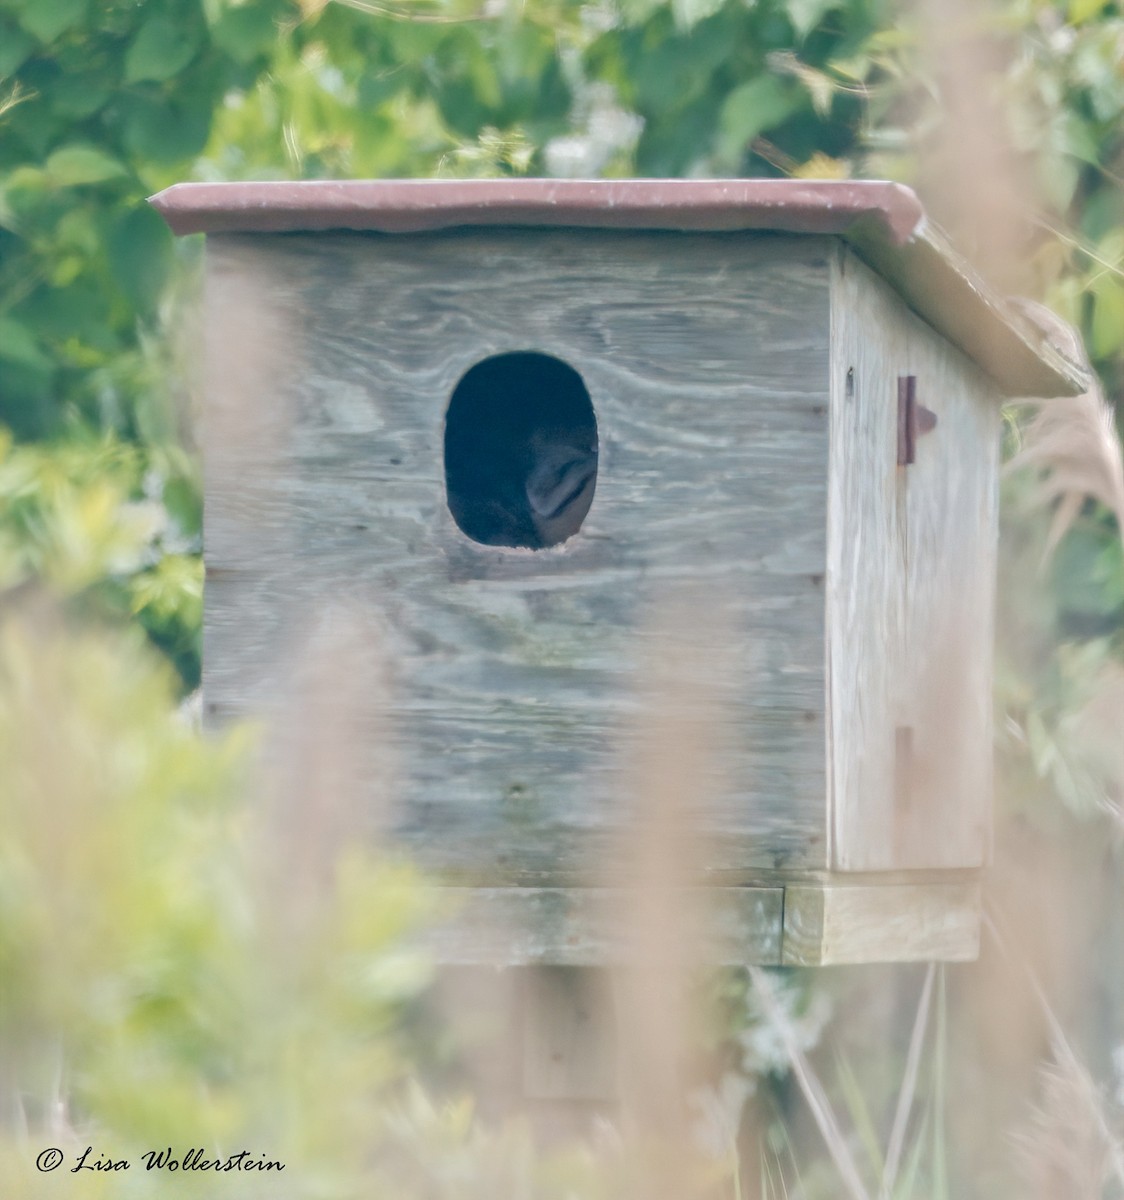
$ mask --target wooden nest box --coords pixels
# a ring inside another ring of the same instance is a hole
[[[214,722],[262,710],[277,696],[285,649],[344,594],[375,617],[394,682],[389,705],[397,764],[396,836],[466,899],[444,952],[458,960],[598,964],[614,957],[611,872],[589,879],[622,823],[619,738],[637,708],[655,610],[668,594],[695,596],[700,623],[722,630],[721,767],[691,816],[716,917],[710,954],[717,961],[804,964],[976,956],[980,873],[990,854],[991,672],[1000,410],[1004,397],[1075,394],[1082,373],[993,296],[944,243],[909,190],[890,183],[521,181],[184,184],[153,199],[175,233],[207,232],[205,709]]]

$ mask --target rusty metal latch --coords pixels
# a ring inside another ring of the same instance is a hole
[[[898,376],[897,465],[902,466],[912,464],[915,460],[917,439],[935,428],[937,421],[937,415],[919,403],[916,398],[916,375]]]

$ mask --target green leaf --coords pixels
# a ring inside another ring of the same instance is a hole
[[[43,43],[49,43],[75,24],[85,15],[87,0],[32,0],[24,8],[19,19],[24,29]]]
[[[198,533],[202,519],[202,501],[198,487],[186,478],[174,477],[166,482],[163,489],[163,501],[170,515],[184,532],[190,534]]]
[[[1069,0],[1068,9],[1068,19],[1074,25],[1080,24],[1092,18],[1099,17],[1108,4],[1109,0]]]
[[[621,10],[626,26],[638,26],[643,24],[658,10],[664,6],[665,0],[621,0]]]
[[[21,439],[44,438],[57,427],[60,415],[57,399],[52,393],[55,376],[54,367],[33,367],[12,362],[3,367],[3,388],[0,392],[0,422],[8,426]]]
[[[756,137],[786,120],[799,108],[802,101],[800,96],[787,81],[782,81],[771,75],[762,75],[737,88],[729,94],[723,106],[719,120],[718,150],[723,159],[732,162],[737,161]]]
[[[1080,217],[1081,229],[1087,239],[1093,241],[1098,241],[1114,230],[1124,231],[1124,190],[1110,183],[1093,191],[1084,204]]]
[[[388,99],[404,89],[409,83],[402,72],[394,71],[368,69],[359,79],[356,92],[356,104],[358,109],[365,114],[370,114]]]
[[[192,109],[152,102],[138,104],[128,118],[124,135],[125,143],[130,152],[139,159],[155,164],[164,164],[181,162],[201,153],[206,144],[210,128],[211,114],[209,107]]]
[[[796,32],[802,39],[818,25],[824,16],[839,5],[839,0],[787,0],[785,7]]]
[[[88,71],[65,72],[57,81],[52,90],[51,96],[52,106],[57,113],[79,120],[91,115],[103,107],[119,85],[119,76],[111,69],[103,67]]]
[[[726,0],[672,0],[672,10],[676,25],[681,30],[688,31],[702,21],[718,12],[723,6]]]
[[[1090,165],[1097,165],[1100,160],[1101,151],[1094,133],[1088,122],[1084,121],[1077,113],[1069,112],[1061,123],[1062,144],[1066,153]]]
[[[722,15],[701,23],[684,39],[667,36],[650,46],[638,40],[632,52],[635,56],[625,69],[630,72],[634,91],[630,98],[626,88],[621,93],[630,105],[646,116],[660,114],[678,126],[680,116],[692,105],[715,90],[715,76],[729,60],[731,51],[732,23]],[[709,128],[713,121],[713,105],[707,103],[705,120]],[[684,129],[683,134],[688,144],[695,144],[692,135]],[[689,54],[684,51],[685,45],[690,47]]]
[[[62,342],[73,337],[83,342],[94,342],[109,336],[108,319],[108,291],[102,278],[88,270],[63,287],[44,286],[38,289],[11,314],[28,325],[41,340]]]
[[[21,166],[10,172],[5,179],[3,189],[5,196],[15,193],[27,191],[44,191],[49,186],[50,182],[44,170],[37,167],[27,166]]]
[[[1042,193],[1054,209],[1064,213],[1072,200],[1078,184],[1080,173],[1075,160],[1055,156],[1051,161],[1043,157],[1037,164],[1037,180]]]
[[[35,47],[35,43],[32,37],[6,20],[1,20],[0,25],[0,80],[11,76],[27,58]]]
[[[110,266],[117,284],[135,307],[143,312],[154,307],[167,281],[173,256],[171,235],[164,221],[152,208],[145,204],[122,215],[114,224],[107,239],[107,248]]]
[[[164,557],[150,570],[134,577],[130,582],[132,612],[137,613],[146,608],[152,608],[156,616],[166,619],[182,615],[192,622],[199,622],[203,587],[203,563],[198,557],[172,554]]]
[[[37,370],[53,368],[53,363],[40,347],[37,340],[25,324],[5,317],[0,317],[0,359],[8,363],[14,363]]]
[[[211,37],[215,44],[237,62],[248,63],[268,48],[277,36],[272,9],[248,5],[227,10],[213,27]]]
[[[1099,278],[1093,289],[1094,303],[1092,325],[1091,351],[1094,358],[1105,359],[1118,357],[1124,349],[1124,286],[1117,277],[1106,273]]]
[[[125,82],[130,83],[145,81],[163,82],[178,74],[194,57],[200,45],[200,32],[196,26],[189,26],[159,14],[150,18],[140,29],[125,55]]]
[[[92,145],[84,144],[74,144],[60,149],[51,154],[45,165],[46,174],[55,185],[64,187],[103,182],[127,174],[126,168],[117,160]]]

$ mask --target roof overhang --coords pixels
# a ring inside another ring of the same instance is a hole
[[[1079,394],[1091,383],[1084,365],[1073,361],[1001,296],[991,291],[926,216],[915,193],[900,184],[877,181],[730,180],[596,180],[509,179],[180,183],[150,198],[174,233],[277,233],[343,230],[398,234],[483,226],[517,226],[720,232],[749,231],[840,236],[931,325],[976,361],[1009,396],[1040,398]]]

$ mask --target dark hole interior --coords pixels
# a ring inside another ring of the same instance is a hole
[[[596,422],[589,394],[578,372],[559,359],[539,353],[521,352],[490,357],[474,365],[462,378],[452,393],[446,416],[444,450],[448,506],[459,528],[470,538],[484,545],[541,548],[557,545],[577,532],[591,506],[596,482],[598,447]]]

